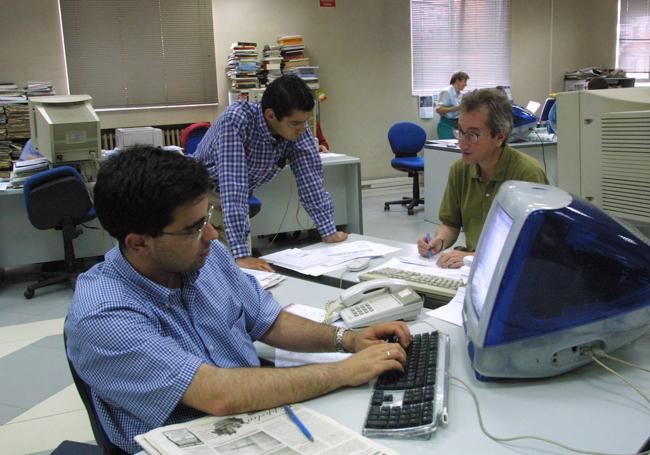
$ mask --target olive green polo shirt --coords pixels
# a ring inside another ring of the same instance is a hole
[[[467,251],[475,251],[486,217],[496,194],[502,183],[507,180],[517,180],[548,184],[544,171],[535,159],[516,150],[506,145],[499,160],[495,174],[490,181],[485,181],[480,174],[479,164],[465,164],[461,158],[453,163],[449,173],[448,180],[439,213],[440,221],[444,224],[457,228],[463,228],[465,234]]]

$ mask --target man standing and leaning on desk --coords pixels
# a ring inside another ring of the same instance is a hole
[[[411,333],[403,322],[386,323],[355,332],[313,322],[284,311],[268,292],[238,267],[223,245],[215,239],[219,236],[209,221],[214,211],[208,200],[209,176],[203,165],[196,160],[149,146],[135,146],[107,159],[101,166],[94,191],[96,213],[102,225],[120,243],[105,255],[105,261],[79,276],[65,326],[68,356],[80,377],[90,388],[98,419],[112,442],[130,453],[139,450],[132,437],[158,427],[209,414],[228,415],[303,401],[345,386],[362,385],[387,370],[403,368]],[[261,368],[253,342],[257,340],[287,350],[307,352],[344,351],[357,353],[345,361],[292,368]],[[400,338],[399,344],[382,341],[394,335]]]
[[[249,244],[250,226],[248,215],[248,199],[254,190],[270,180],[289,164],[295,176],[301,204],[314,221],[324,242],[338,242],[346,239],[348,234],[336,230],[333,215],[333,206],[330,195],[324,190],[322,165],[316,142],[306,123],[315,104],[313,97],[304,81],[297,76],[286,75],[277,79],[266,88],[261,103],[237,102],[228,107],[209,129],[198,147],[194,157],[205,164],[217,189],[211,195],[211,202],[223,216],[223,225],[230,249],[239,266],[272,271],[270,265],[262,259],[252,257]]]
[[[456,241],[462,227],[465,233],[466,246],[463,251],[453,251],[442,254],[438,260],[438,266],[457,269],[463,265],[463,257],[474,253],[490,207],[502,183],[507,180],[517,180],[548,184],[544,171],[535,159],[512,148],[506,143],[512,128],[511,105],[506,96],[499,89],[481,89],[470,92],[464,96],[460,105],[460,115],[455,133],[463,157],[453,163],[450,169],[447,184],[439,212],[441,224],[433,238],[421,236],[418,241],[418,250],[422,256],[427,257],[453,245]]]

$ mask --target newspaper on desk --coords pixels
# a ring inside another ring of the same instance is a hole
[[[313,276],[319,276],[344,267],[346,263],[359,258],[368,258],[382,256],[400,249],[379,243],[361,240],[363,241],[345,242],[333,246],[305,249],[292,248],[261,257],[269,262],[288,269],[294,270],[300,273]]]
[[[314,438],[314,442],[309,441],[289,418],[282,408],[224,417],[209,416],[188,422],[159,428],[135,437],[136,442],[150,455],[199,455],[232,454],[245,455],[268,454],[284,455],[309,453],[315,455],[321,454],[336,455],[397,455],[397,453],[351,430],[328,417],[300,405],[292,405],[294,412],[310,431]]]

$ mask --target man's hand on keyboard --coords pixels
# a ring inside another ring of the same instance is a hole
[[[460,251],[454,250],[441,254],[437,261],[437,265],[443,268],[459,268],[463,266],[463,257],[475,254],[472,252]]]
[[[348,386],[356,386],[364,384],[383,373],[390,370],[395,370],[404,371],[404,365],[406,361],[406,353],[400,344],[380,342],[382,343],[372,345],[355,354],[346,360],[341,362],[344,384]]]
[[[359,352],[364,349],[376,344],[383,343],[388,339],[392,337],[397,337],[402,347],[405,348],[410,344],[411,335],[407,325],[401,321],[394,321],[371,326],[361,331],[349,331],[351,342],[345,346],[349,352]]]

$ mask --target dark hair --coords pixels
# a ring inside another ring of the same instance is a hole
[[[486,88],[471,91],[463,96],[461,102],[459,109],[461,113],[468,113],[478,111],[484,108],[487,110],[488,116],[487,125],[493,138],[500,133],[504,133],[507,138],[512,129],[512,106],[506,95],[504,90],[495,88]]]
[[[263,113],[267,108],[271,108],[278,120],[282,120],[285,116],[289,115],[295,110],[306,112],[312,111],[314,107],[314,99],[305,82],[297,76],[293,75],[283,75],[269,84],[263,94],[261,104]]]
[[[102,227],[122,244],[128,233],[147,234],[153,236],[159,235],[162,229],[172,221],[173,212],[177,207],[196,200],[209,190],[209,177],[206,168],[196,160],[177,153],[146,145],[135,145],[124,150],[109,158],[101,165],[94,190],[94,199],[96,212]]]
[[[459,71],[452,74],[450,81],[450,84],[454,84],[457,80],[461,80],[466,81],[469,79],[469,75],[463,71]]]

